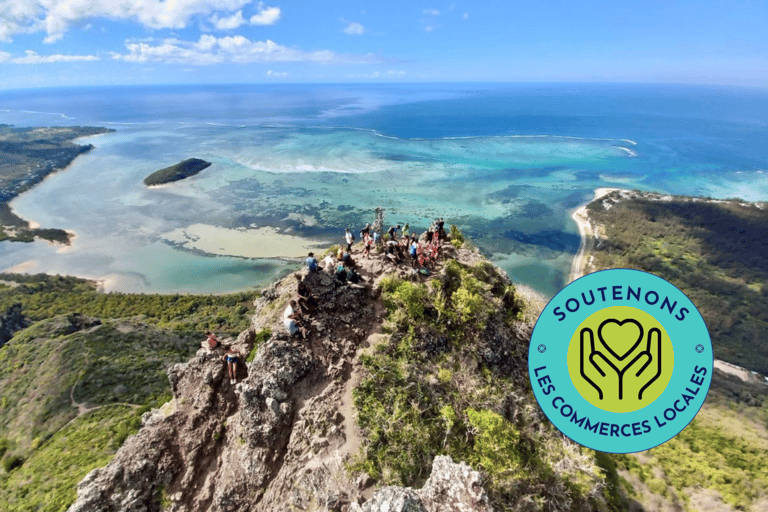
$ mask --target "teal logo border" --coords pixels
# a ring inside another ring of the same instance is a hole
[[[613,453],[633,453],[653,448],[673,438],[691,422],[702,406],[711,385],[714,360],[710,336],[702,316],[687,296],[674,285],[656,275],[633,269],[608,269],[588,274],[570,283],[551,299],[538,318],[531,337],[528,360],[531,385],[540,407],[552,424],[573,441],[594,450]],[[672,377],[661,396],[641,409],[625,413],[614,413],[597,408],[581,396],[571,381],[567,365],[567,353],[571,338],[580,324],[595,311],[614,306],[627,306],[639,309],[655,317],[665,328],[674,348],[675,360]],[[596,300],[589,306],[584,299],[591,297],[591,290]],[[641,293],[628,296],[628,288]]]

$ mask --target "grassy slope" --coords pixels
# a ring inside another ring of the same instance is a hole
[[[158,406],[170,397],[170,390],[166,370],[170,365],[187,360],[199,347],[203,329],[211,328],[220,333],[237,333],[249,326],[248,301],[253,294],[236,294],[225,296],[180,296],[99,294],[92,283],[80,279],[44,276],[16,276],[5,274],[0,279],[24,283],[13,288],[0,286],[0,311],[12,304],[21,302],[23,313],[34,321],[31,326],[17,333],[5,347],[0,348],[0,459],[10,470],[0,469],[0,510],[30,510],[38,504],[45,505],[40,510],[63,510],[75,499],[75,485],[89,471],[106,463],[127,436],[137,428],[140,415],[149,406]],[[78,410],[71,405],[70,397],[89,408],[103,406],[76,418]],[[23,462],[20,467],[11,468],[13,461]]]
[[[567,441],[541,416],[527,380],[526,364],[528,341],[525,335],[518,338],[498,330],[493,334],[486,329],[513,329],[523,316],[522,305],[513,286],[508,285],[491,265],[484,263],[469,267],[450,261],[445,272],[423,285],[386,278],[382,283],[383,299],[388,312],[386,328],[390,336],[369,355],[362,356],[363,375],[354,395],[363,442],[354,469],[366,471],[383,483],[418,486],[429,476],[433,456],[446,453],[481,470],[487,476],[485,486],[497,510],[542,509],[604,510],[621,508],[618,477],[594,452]],[[487,366],[481,353],[497,350],[483,343],[503,344],[511,351],[501,358],[500,367]],[[480,333],[488,334],[493,341],[480,343]]]
[[[718,203],[694,202],[685,197],[663,202],[638,198],[619,202],[606,209],[600,200],[589,205],[590,217],[601,225],[603,242],[593,254],[596,269],[626,267],[649,271],[668,279],[686,293],[702,312],[710,331],[716,357],[765,373],[768,368],[768,260],[764,258],[768,236],[768,211],[737,201]],[[668,503],[683,507],[693,506],[690,497],[702,489],[707,490],[711,507],[719,506],[723,509],[756,510],[765,503],[768,486],[768,466],[764,463],[768,449],[768,389],[746,385],[733,378],[717,378],[701,411],[693,422],[672,441],[637,456],[617,456],[620,466],[638,478],[638,499],[647,504],[660,497]]]

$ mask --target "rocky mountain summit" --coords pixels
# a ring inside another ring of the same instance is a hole
[[[354,254],[362,281],[358,284],[343,283],[330,273],[301,270],[273,284],[258,297],[251,327],[234,339],[221,340],[242,354],[235,383],[228,378],[223,349],[201,348],[190,362],[173,366],[168,373],[174,398],[161,408],[144,414],[140,431],[127,439],[108,466],[91,471],[78,486],[78,497],[69,512],[122,511],[268,511],[275,510],[390,511],[492,511],[483,473],[446,455],[431,456],[431,472],[413,480],[423,484],[418,488],[388,485],[384,472],[375,479],[352,463],[371,451],[371,428],[359,426],[356,387],[372,376],[360,363],[361,356],[404,341],[392,322],[392,303],[382,298],[393,283],[414,283],[413,290],[427,290],[424,277],[404,265],[397,266],[379,257],[367,261],[359,252]],[[491,285],[483,285],[501,308],[477,335],[478,366],[504,374],[526,394],[527,370],[522,352],[526,349],[532,325],[523,321],[513,321],[502,305],[511,301],[509,280],[495,272]],[[595,482],[603,482],[593,463],[572,454],[570,444],[557,437],[558,454],[545,485],[562,493],[562,506],[572,505],[567,476],[586,471]],[[457,289],[458,269],[477,269],[488,274],[490,265],[474,267],[482,258],[475,252],[443,243],[444,256],[428,286]],[[299,281],[306,283],[315,304],[307,316],[308,338],[289,337],[283,324],[283,310],[296,295]],[[409,320],[416,339],[412,349],[439,357],[448,353],[451,342],[446,335],[417,323],[419,311]],[[543,422],[535,409],[510,397],[500,406],[516,421],[530,425],[530,436],[542,436]],[[454,435],[449,424],[443,446],[482,436],[478,429]],[[534,483],[529,475],[513,490],[520,495],[540,492],[546,482]],[[447,386],[444,372],[415,387],[433,386],[438,392]],[[449,312],[436,312],[451,333]],[[521,444],[530,444],[521,425],[518,435]],[[467,378],[474,378],[475,368],[467,369]],[[598,493],[590,499],[602,502]]]

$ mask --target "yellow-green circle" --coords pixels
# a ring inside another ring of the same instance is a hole
[[[572,336],[567,355],[567,366],[572,383],[582,397],[596,407],[609,412],[622,413],[636,411],[652,403],[663,393],[671,378],[674,366],[674,348],[665,329],[652,315],[636,308],[625,306],[613,306],[595,312],[580,324]],[[585,345],[584,370],[585,378],[581,371],[582,359],[582,331]],[[621,389],[622,395],[619,399],[619,373],[623,373]],[[594,350],[590,340],[594,340]],[[644,365],[645,369],[637,375]],[[605,376],[600,375],[601,369]]]

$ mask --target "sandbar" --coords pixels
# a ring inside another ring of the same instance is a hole
[[[253,229],[238,229],[224,228],[200,223],[196,223],[184,228],[180,228],[161,235],[161,238],[189,249],[195,249],[209,254],[235,256],[249,258],[295,258],[305,256],[309,251],[316,250],[320,247],[327,247],[328,242],[320,242],[308,240],[297,236],[282,234],[272,227],[264,227]]]

